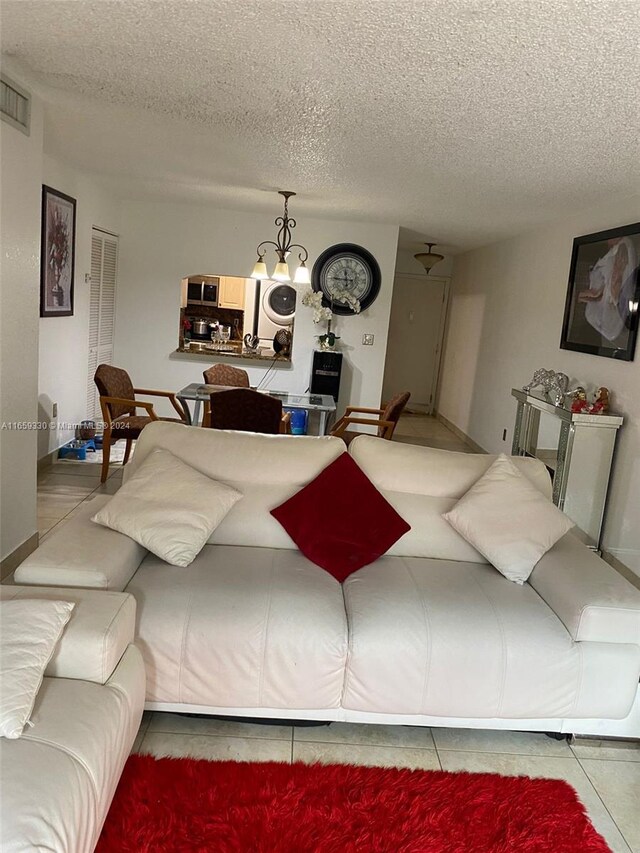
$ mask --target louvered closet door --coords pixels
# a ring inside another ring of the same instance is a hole
[[[87,417],[95,418],[100,416],[99,397],[93,377],[98,364],[112,362],[115,318],[115,303],[117,268],[118,237],[94,228],[92,232],[91,263],[91,280],[87,388]]]

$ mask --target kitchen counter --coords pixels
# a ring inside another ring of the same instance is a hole
[[[192,341],[191,345],[187,348],[181,345],[175,350],[175,354],[179,354],[186,357],[191,357],[202,360],[209,360],[213,357],[218,358],[224,358],[272,362],[276,357],[278,363],[291,364],[291,356],[276,356],[273,350],[261,346],[256,352],[247,350],[239,347],[232,351],[224,349],[221,350],[212,343]]]

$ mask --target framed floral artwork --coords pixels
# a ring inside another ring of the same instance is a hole
[[[76,214],[76,200],[50,187],[43,185],[42,190],[41,255],[40,317],[72,316],[74,307],[74,269]]]
[[[638,310],[640,294],[640,222],[631,225],[574,238],[561,341],[561,348],[627,361],[633,361],[638,329]]]

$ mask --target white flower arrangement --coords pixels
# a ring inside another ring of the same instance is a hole
[[[331,308],[322,306],[322,301],[323,295],[320,291],[316,292],[310,289],[302,295],[302,304],[313,308],[313,322],[317,324],[324,321],[329,321],[333,318]]]
[[[353,295],[344,285],[335,285],[332,289],[332,302],[340,302],[349,306],[354,313],[360,313],[361,307],[360,301],[356,298]]]
[[[317,336],[322,348],[333,348],[338,337],[331,329],[331,324],[333,317],[333,306],[336,301],[348,305],[354,313],[359,313],[361,309],[360,301],[353,296],[344,286],[336,286],[332,291],[332,296],[330,307],[322,306],[323,296],[322,292],[309,289],[304,293],[301,300],[302,304],[313,309],[313,323],[327,322],[327,333]]]

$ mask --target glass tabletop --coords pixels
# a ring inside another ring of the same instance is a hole
[[[277,398],[282,401],[283,407],[298,408],[332,412],[336,410],[336,405],[332,395],[298,394],[291,392],[262,389],[253,389]],[[199,383],[192,383],[177,392],[177,397],[186,400],[201,401],[208,400],[212,393],[231,390],[230,386],[210,385]]]

